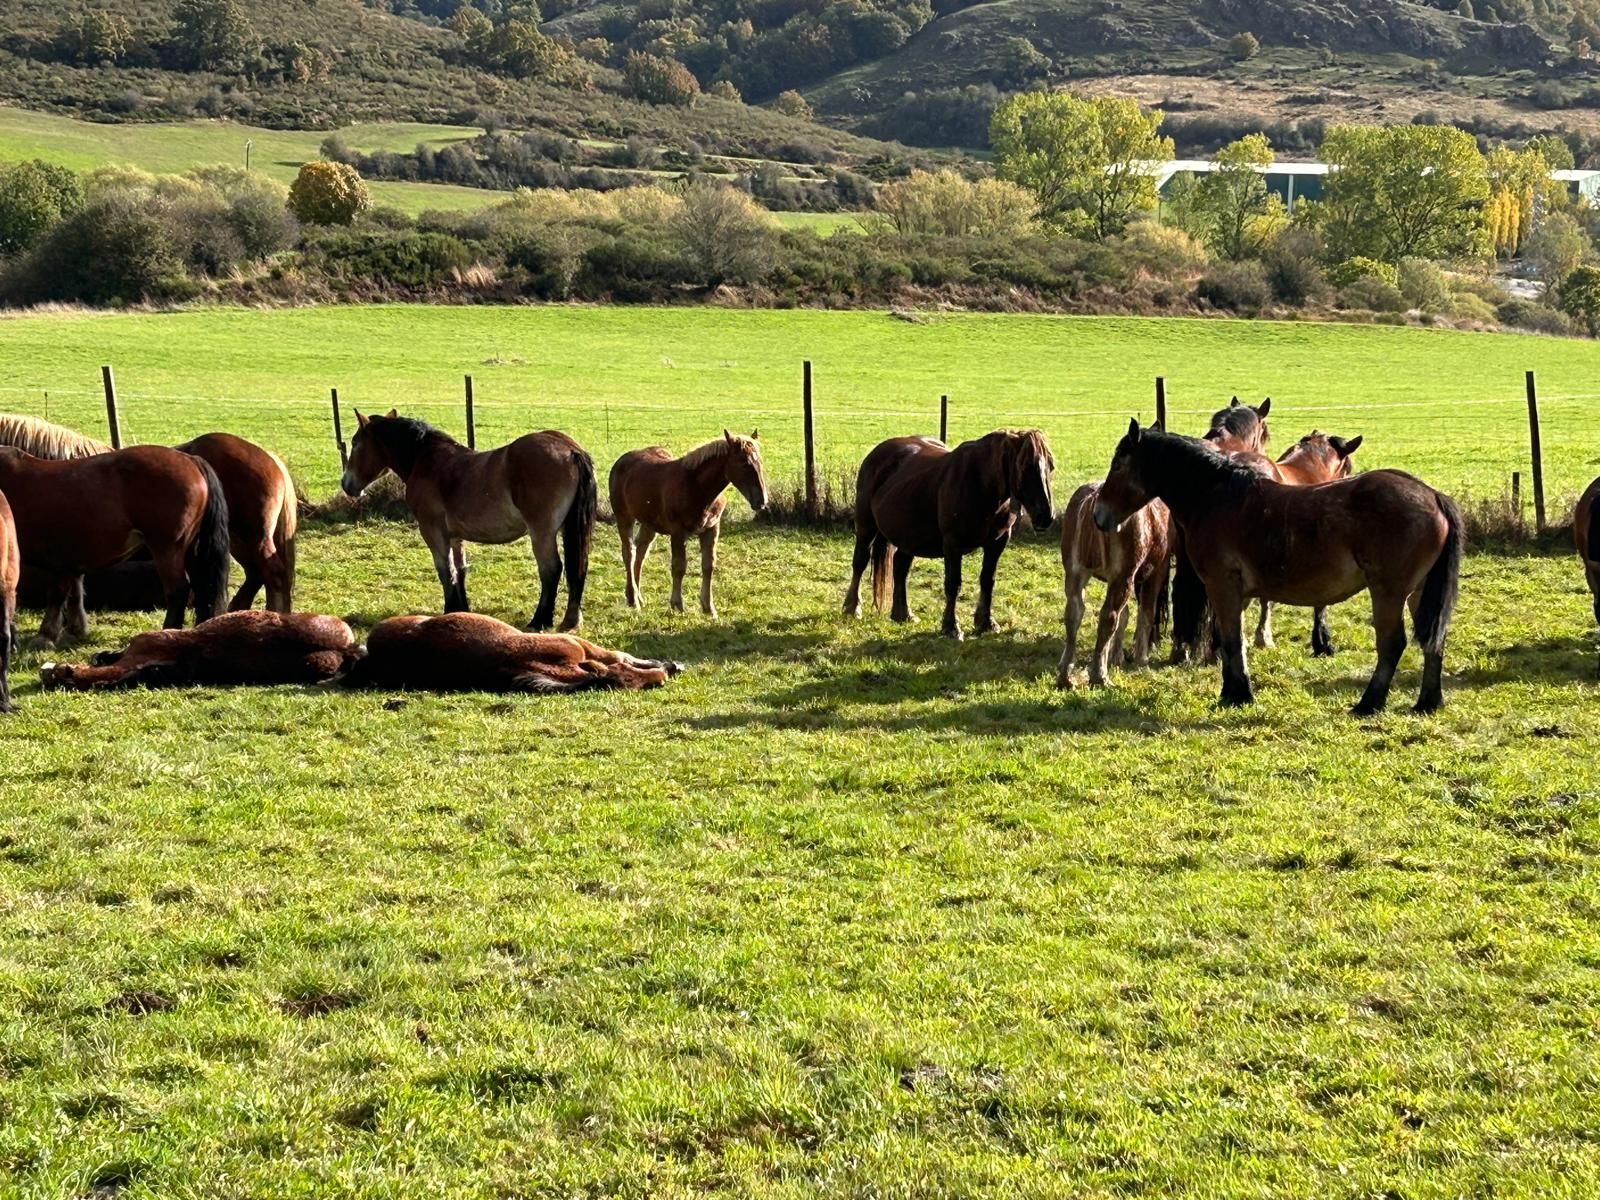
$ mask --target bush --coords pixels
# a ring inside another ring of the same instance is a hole
[[[1217,308],[1246,313],[1257,313],[1271,302],[1273,294],[1261,264],[1253,261],[1217,264],[1201,278],[1196,288],[1197,298]]]
[[[56,226],[16,265],[4,291],[19,302],[65,301],[113,305],[170,295],[182,286],[181,265],[162,222],[131,196],[112,195],[92,200]]]
[[[371,207],[370,195],[359,174],[351,167],[342,163],[319,161],[304,164],[290,189],[287,208],[304,224],[349,225],[358,215]]]
[[[814,115],[810,105],[799,92],[791,89],[781,92],[774,102],[774,109],[781,114],[803,120],[812,120]]]
[[[699,83],[688,69],[675,60],[636,51],[628,56],[624,69],[624,76],[630,92],[636,98],[652,104],[682,106],[690,106],[700,91]]]
[[[1246,61],[1255,57],[1260,52],[1261,46],[1258,38],[1252,33],[1245,31],[1233,36],[1228,43],[1229,56],[1236,61]]]
[[[81,207],[84,197],[83,187],[77,175],[59,166],[37,160],[0,165],[0,255],[15,253],[31,246],[52,226]]]
[[[1494,324],[1498,320],[1495,308],[1488,301],[1477,295],[1470,292],[1456,292],[1451,295],[1446,307],[1447,314],[1455,320],[1468,321],[1483,324]]]
[[[1398,270],[1395,266],[1364,256],[1355,256],[1338,263],[1327,271],[1327,280],[1333,287],[1342,289],[1363,279],[1374,278],[1398,288]]]
[[[1396,284],[1374,275],[1365,275],[1344,286],[1339,292],[1338,301],[1340,307],[1345,309],[1366,310],[1377,313],[1400,314],[1406,311],[1407,303]]]
[[[1536,106],[1547,111],[1565,109],[1568,104],[1568,98],[1563,88],[1555,81],[1546,81],[1539,84],[1532,92],[1531,99]]]
[[[727,79],[719,79],[712,84],[709,90],[709,94],[716,98],[732,102],[742,103],[743,97],[734,83]]]
[[[415,289],[429,288],[449,278],[453,269],[463,268],[471,262],[472,256],[466,245],[455,237],[441,233],[353,230],[327,235],[314,243],[310,255],[331,274],[343,279],[363,280]]]
[[[1562,311],[1579,323],[1593,336],[1600,336],[1600,269],[1592,266],[1581,266],[1571,273],[1560,288],[1560,302]]]
[[[1430,260],[1408,256],[1400,261],[1397,271],[1397,286],[1409,307],[1426,312],[1442,312],[1448,309],[1451,293],[1443,271]]]
[[[776,224],[770,213],[758,206],[748,194],[730,187],[706,183],[693,184],[684,194],[682,206],[673,221],[673,229],[683,247],[685,261],[704,284],[712,288],[726,282],[749,284],[760,282],[770,268]]]
[[[1211,259],[1204,244],[1176,227],[1162,225],[1154,221],[1140,221],[1131,225],[1121,240],[1120,247],[1130,266],[1145,270],[1155,276],[1166,279],[1186,279],[1203,270]]]

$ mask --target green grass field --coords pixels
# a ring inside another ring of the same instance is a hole
[[[1419,672],[1408,654],[1391,715],[1361,723],[1346,716],[1372,662],[1362,598],[1334,610],[1335,660],[1307,656],[1308,613],[1280,610],[1278,649],[1252,655],[1259,705],[1222,713],[1208,668],[1123,673],[1106,693],[1055,691],[1062,591],[1053,535],[1021,536],[1000,567],[997,635],[953,645],[936,636],[938,569],[914,573],[915,627],[840,618],[847,540],[753,524],[737,498],[723,545],[718,620],[665,612],[665,552],[646,567],[646,611],[624,608],[614,530],[598,529],[585,632],[598,641],[690,664],[667,689],[642,695],[530,698],[205,690],[82,697],[37,692],[38,650],[20,656],[19,710],[0,731],[0,1193],[22,1196],[798,1196],[1583,1197],[1600,1190],[1599,707],[1591,603],[1571,556],[1469,557],[1439,717],[1406,715]],[[1162,368],[1187,426],[1225,390],[1274,394],[1281,439],[1315,421],[1366,437],[1369,467],[1400,461],[1444,482],[1489,488],[1519,464],[1521,368],[1538,367],[1549,395],[1582,393],[1594,350],[1589,344],[1332,327],[974,318],[910,325],[881,316],[555,308],[46,316],[2,320],[4,402],[98,429],[98,362],[117,364],[129,437],[155,441],[226,426],[282,449],[315,496],[338,471],[324,425],[329,383],[355,403],[451,415],[462,370],[476,373],[484,442],[558,423],[605,455],[650,440],[684,447],[724,424],[757,421],[780,471],[796,465],[798,357],[815,359],[825,464],[833,472],[875,437],[916,428],[948,387],[960,436],[1037,413],[1063,462],[1058,493],[1103,468],[1112,440]],[[298,602],[357,624],[439,605],[425,549],[409,527],[368,522],[306,530]],[[1595,457],[1593,403],[1551,400],[1544,411],[1553,487],[1572,492]],[[533,578],[525,546],[474,550],[474,606],[525,621]],[[95,618],[84,656],[154,624],[153,614]]]

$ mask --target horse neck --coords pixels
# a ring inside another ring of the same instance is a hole
[[[685,468],[691,500],[703,508],[710,505],[731,483],[730,473],[731,447],[725,443],[721,450],[710,454],[695,466]]]
[[[391,470],[403,481],[407,481],[426,462],[428,471],[435,471],[463,453],[471,453],[467,449],[435,430],[431,430],[420,442],[397,447],[393,445],[385,446],[385,452],[390,461]]]
[[[1141,443],[1140,473],[1147,479],[1154,478],[1152,493],[1166,504],[1176,518],[1186,519],[1200,509],[1207,499],[1233,475],[1233,468],[1225,462],[1217,461],[1174,437],[1163,438],[1147,436]]]

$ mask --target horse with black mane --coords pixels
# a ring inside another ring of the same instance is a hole
[[[1398,471],[1380,470],[1312,488],[1292,487],[1266,479],[1202,441],[1141,428],[1135,419],[1116,449],[1094,511],[1095,525],[1108,532],[1155,497],[1163,500],[1182,529],[1186,548],[1209,597],[1222,631],[1223,705],[1245,704],[1253,699],[1240,627],[1243,606],[1251,596],[1309,607],[1337,603],[1364,589],[1370,593],[1377,642],[1378,664],[1355,711],[1363,716],[1383,709],[1406,642],[1404,615],[1409,606],[1425,661],[1417,711],[1427,713],[1442,706],[1443,649],[1457,599],[1464,540],[1463,521],[1454,501],[1414,477]]]
[[[406,502],[431,553],[443,591],[445,612],[469,611],[463,541],[502,545],[528,535],[538,568],[540,593],[529,627],[537,632],[551,627],[563,564],[558,535],[566,556],[567,607],[560,629],[578,629],[597,509],[597,485],[592,459],[574,439],[557,431],[530,433],[499,449],[477,453],[419,419],[400,417],[393,409],[387,416],[356,415],[358,424],[342,479],[343,491],[355,498],[386,471],[392,471],[404,482]]]
[[[893,575],[892,620],[913,621],[907,598],[907,577],[916,557],[943,559],[946,600],[941,632],[958,640],[962,635],[956,616],[964,555],[981,548],[980,594],[972,628],[977,635],[994,630],[992,599],[996,568],[1020,516],[1026,511],[1037,531],[1047,528],[1055,518],[1050,490],[1054,461],[1041,431],[997,431],[950,449],[932,437],[900,437],[882,442],[867,455],[858,473],[855,506],[856,541],[851,580],[843,605],[846,615],[859,616],[861,580],[869,564],[873,567],[873,603],[881,610],[887,595],[891,559]]]

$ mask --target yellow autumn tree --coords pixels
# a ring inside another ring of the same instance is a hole
[[[1548,205],[1558,204],[1562,197],[1560,185],[1551,178],[1549,162],[1538,150],[1515,151],[1503,147],[1490,151],[1486,160],[1491,192],[1485,206],[1485,221],[1495,252],[1507,256],[1516,254],[1532,230],[1534,212],[1540,197]]]

